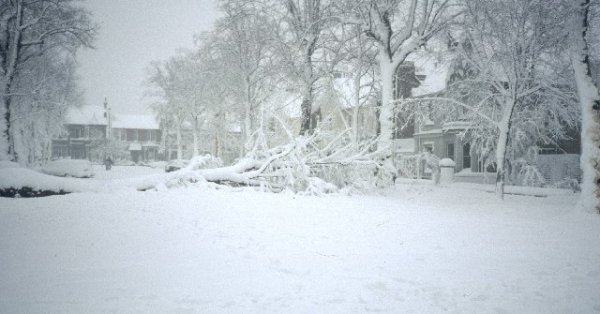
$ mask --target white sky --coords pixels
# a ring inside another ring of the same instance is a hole
[[[193,48],[193,35],[210,29],[214,21],[216,12],[214,0],[87,0],[84,4],[93,14],[94,21],[101,25],[94,50],[83,50],[78,53],[79,73],[81,80],[81,86],[85,92],[85,105],[102,105],[105,96],[115,112],[125,113],[144,113],[147,101],[143,100],[144,89],[143,82],[145,78],[146,69],[151,61],[165,60],[174,55],[179,48]]]

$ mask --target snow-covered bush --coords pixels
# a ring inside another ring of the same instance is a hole
[[[535,164],[529,164],[525,163],[521,168],[519,172],[519,176],[521,180],[520,184],[527,186],[543,187],[545,183],[545,179]]]
[[[408,178],[417,178],[419,175],[419,157],[418,153],[413,155],[401,155],[397,156],[396,161],[396,165],[398,172],[399,177]]]
[[[580,192],[581,190],[580,184],[578,180],[573,178],[564,178],[563,180],[556,182],[552,185],[553,188],[564,189],[569,189],[573,191],[574,192]]]
[[[211,169],[221,167],[223,167],[223,161],[219,158],[213,156],[209,154],[205,154],[207,155],[193,157],[189,162],[188,166],[185,168],[188,170],[207,169]]]
[[[456,164],[452,159],[448,158],[444,158],[439,161],[439,166],[442,167],[455,167],[456,165]]]
[[[529,146],[525,151],[524,155],[516,160],[512,161],[512,177],[516,177],[516,182],[512,182],[515,184],[520,184],[526,186],[531,186],[540,187],[545,185],[546,180],[542,174],[538,165],[538,146]]]

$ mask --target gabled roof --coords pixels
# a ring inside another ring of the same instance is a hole
[[[415,70],[417,77],[425,76],[420,85],[412,90],[412,96],[416,97],[438,93],[446,89],[448,76],[449,75],[451,62],[448,60],[438,58],[426,52],[419,51],[410,56],[407,60],[415,62]]]
[[[68,108],[65,118],[64,124],[91,125],[98,125],[107,126],[107,119],[104,115],[106,110],[101,106],[86,106],[74,107]],[[154,116],[146,114],[114,114],[113,112],[111,122],[112,128],[133,129],[142,129],[157,130],[159,129],[159,125]]]
[[[104,116],[105,111],[103,107],[99,106],[82,106],[78,107],[70,107],[67,111],[65,119],[65,124],[97,125],[107,125],[107,120]]]
[[[113,119],[111,122],[112,128],[129,129],[141,129],[158,130],[160,126],[153,115],[133,114],[115,114]]]

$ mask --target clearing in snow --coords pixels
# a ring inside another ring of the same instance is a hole
[[[588,313],[600,311],[600,220],[597,215],[575,211],[578,194],[550,194],[544,197],[508,195],[504,201],[497,200],[492,193],[455,186],[435,186],[402,182],[382,195],[309,197],[283,193],[277,194],[256,192],[248,189],[203,189],[193,186],[162,191],[95,193],[83,193],[27,199],[0,198],[0,313],[91,313],[95,312],[220,313],[336,313],[391,312],[413,313],[440,312],[465,313]],[[105,172],[91,180],[106,180],[112,174],[122,179],[124,168],[114,172]],[[144,169],[128,168],[137,175],[146,174]]]

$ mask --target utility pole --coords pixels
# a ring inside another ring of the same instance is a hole
[[[111,136],[112,128],[111,113],[111,109],[108,105],[107,99],[105,96],[104,105],[105,112],[104,114],[106,119],[107,119],[106,138],[107,139],[109,139]]]
[[[104,160],[106,161],[109,156],[109,149],[108,145],[110,140],[112,128],[111,115],[111,109],[108,104],[107,99],[105,96],[104,103],[104,116],[106,119],[107,123],[105,132],[104,155]]]

